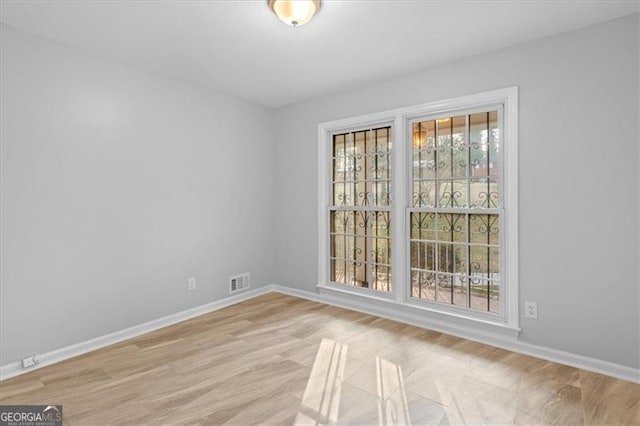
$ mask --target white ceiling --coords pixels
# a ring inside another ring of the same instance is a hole
[[[123,61],[265,105],[275,107],[337,91],[356,85],[410,72],[611,19],[639,11],[640,1],[391,1],[323,1],[320,13],[305,27],[292,28],[282,24],[267,7],[267,0],[249,1],[41,1],[21,1],[1,0],[0,21],[15,27],[89,50],[96,54]]]

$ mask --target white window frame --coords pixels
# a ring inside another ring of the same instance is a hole
[[[319,290],[360,296],[366,299],[390,302],[396,305],[434,312],[462,319],[495,325],[519,331],[518,265],[518,87],[500,89],[398,109],[322,123],[318,124],[318,281],[317,286]],[[504,212],[501,233],[501,273],[504,277],[500,314],[492,314],[461,307],[418,300],[410,297],[409,210],[409,198],[411,179],[411,121],[426,116],[432,117],[443,116],[495,106],[502,106],[501,134],[502,164],[501,186]],[[388,293],[330,282],[329,243],[330,239],[329,218],[329,209],[331,201],[331,159],[332,135],[341,132],[387,125],[391,126],[392,147],[391,152],[392,163],[391,250],[392,291]]]

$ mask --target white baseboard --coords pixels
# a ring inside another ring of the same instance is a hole
[[[299,290],[273,284],[252,290],[154,320],[100,337],[42,354],[39,363],[32,367],[23,369],[20,362],[11,363],[0,367],[0,381],[64,360],[165,327],[268,293],[273,291],[317,302],[357,311],[437,331],[516,352],[637,383],[640,383],[640,370],[618,364],[531,344],[506,337],[498,333],[475,333],[467,328],[457,327],[442,321],[438,321],[384,306],[384,302],[356,301],[350,299]]]
[[[0,381],[26,373],[88,352],[144,334],[232,305],[273,291],[272,284],[263,287],[233,295],[229,297],[170,315],[122,330],[82,342],[41,354],[39,363],[31,367],[23,368],[20,361],[7,364],[0,367]]]
[[[633,382],[640,383],[640,370],[606,361],[527,343],[508,337],[503,334],[486,332],[478,333],[472,330],[429,318],[385,306],[388,302],[380,301],[372,302],[368,300],[356,301],[350,298],[318,293],[308,292],[272,284],[271,289],[281,293],[318,302],[361,312],[432,330],[494,346],[511,351],[586,370]]]

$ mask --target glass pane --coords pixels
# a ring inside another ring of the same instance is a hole
[[[421,263],[422,256],[421,255],[422,249],[421,245],[422,243],[418,241],[410,241],[410,267],[413,269],[423,269]]]
[[[438,120],[439,126],[439,147],[436,154],[438,177],[443,179],[452,178],[465,178],[467,174],[467,147],[465,139],[465,133],[466,119],[464,115],[450,119],[442,120]]]
[[[339,235],[331,234],[331,251],[330,256],[332,257],[344,259],[346,258],[346,252],[345,248],[346,244],[345,237],[344,235]]]
[[[411,238],[415,239],[430,240],[435,241],[436,219],[436,214],[431,212],[421,213],[417,212],[413,212],[410,214],[411,226]]]
[[[464,245],[458,244],[454,244],[453,247],[454,262],[453,263],[453,272],[457,274],[462,274],[467,275],[469,270],[468,265],[467,253],[468,247],[465,243]]]
[[[435,301],[435,290],[436,274],[432,272],[426,272],[412,271],[412,297],[415,297],[432,301]]]
[[[462,143],[458,144],[455,139],[451,151],[451,161],[452,177],[456,178],[465,178],[467,174],[467,146]],[[462,138],[462,142],[464,141]]]
[[[375,136],[376,144],[375,150],[378,152],[386,152],[390,151],[390,142],[391,132],[390,128],[380,128],[373,131]]]
[[[390,216],[389,212],[380,211],[378,212],[372,212],[374,222],[373,224],[374,234],[377,236],[389,236],[391,223],[390,222]]]
[[[437,225],[438,235],[437,237],[439,241],[456,242],[467,242],[467,231],[466,214],[437,214]]]
[[[355,204],[355,196],[356,192],[355,183],[353,182],[345,182],[344,187],[344,201],[343,205],[347,205],[352,206]]]
[[[489,119],[489,128],[488,143],[492,144],[493,143],[499,143],[500,139],[498,121],[498,111],[490,111],[488,121]]]
[[[434,120],[414,123],[412,128],[413,134],[412,138],[413,146],[413,150],[417,151],[435,147],[435,127],[436,125]]]
[[[436,120],[436,138],[438,147],[447,147],[451,145],[452,122],[451,118],[444,118]]]
[[[375,268],[374,277],[374,283],[372,288],[379,291],[383,291],[387,292],[391,291],[391,284],[390,267],[383,265],[379,265]]]
[[[382,264],[390,264],[390,258],[389,243],[388,245],[389,240],[382,238],[373,239],[374,243],[374,247],[373,252],[374,262]]]
[[[365,238],[355,238],[354,257],[356,269],[355,280],[354,284],[358,286],[367,287],[369,284],[367,275],[366,264],[367,259],[366,258],[367,251],[366,250],[366,242]]]
[[[448,244],[438,243],[438,271],[459,274],[467,274],[468,270],[467,259],[467,246],[458,244]]]
[[[368,212],[364,211],[354,211],[354,230],[356,235],[360,235],[364,236],[367,232],[367,227],[369,216]]]
[[[354,286],[369,288],[370,284],[371,284],[368,279],[366,265],[362,262],[355,263],[356,267],[355,278],[353,282]]]
[[[377,154],[372,154],[370,157],[370,161],[371,163],[369,169],[372,173],[375,179],[386,179],[390,176],[388,168],[388,155],[385,153],[379,153]]]
[[[480,113],[469,115],[470,133],[470,156],[472,168],[475,169],[485,170],[488,168],[487,163],[487,155],[486,155],[490,132],[489,125],[489,112]],[[472,175],[476,175],[477,172],[482,176],[482,172],[473,170]]]
[[[354,236],[347,236],[345,240],[345,259],[351,262],[355,261],[357,259],[356,248],[356,241]]]
[[[487,268],[488,248],[483,246],[470,246],[470,276],[478,278],[487,278]]]
[[[488,145],[471,145],[469,154],[470,164],[470,177],[485,177],[489,176],[489,173],[487,159],[487,151],[489,150]]]
[[[333,186],[333,205],[340,206],[346,205],[345,204],[345,190],[344,192],[345,185],[342,183],[335,183]]]
[[[355,226],[355,212],[351,211],[343,211],[344,222],[344,230],[346,234],[351,234],[351,235],[355,234],[356,231]]]
[[[345,261],[338,259],[331,259],[331,281],[339,283],[346,283],[345,276]]]
[[[490,312],[496,313],[500,313],[500,300],[501,286],[499,281],[491,281],[489,287],[490,297],[489,302],[490,308]]]
[[[439,147],[436,151],[436,162],[437,178],[442,179],[448,179],[452,178],[452,151],[449,146]]]
[[[452,130],[453,140],[454,144],[457,139],[464,140],[464,136],[466,125],[466,115],[462,115],[460,116],[456,116],[452,118]]]
[[[345,279],[344,283],[349,285],[353,285],[353,279],[355,272],[355,265],[351,262],[345,262]]]
[[[421,272],[421,288],[423,296],[424,297],[429,300],[436,301],[436,292],[437,278],[437,274],[432,272]]]
[[[452,276],[439,274],[437,277],[436,300],[439,302],[450,304],[452,303],[452,294],[453,280]]]
[[[411,268],[425,270],[436,271],[436,243],[430,242],[413,241],[410,246],[411,248]]]
[[[470,207],[475,208],[498,208],[500,204],[498,184],[496,180],[491,178],[483,179],[473,178],[470,182]]]
[[[422,213],[410,212],[410,239],[420,239],[420,234],[422,222]]]
[[[411,297],[416,297],[421,298],[420,280],[421,272],[413,270],[411,272]]]
[[[471,255],[470,270],[472,276],[484,279],[500,279],[500,255],[498,247],[478,246],[471,245],[470,250]]]
[[[453,304],[457,306],[468,307],[469,298],[468,291],[468,278],[465,276],[455,276],[453,279]]]
[[[488,293],[488,281],[479,279],[470,279],[470,307],[477,310],[488,311],[488,302],[489,298]]]
[[[436,180],[426,180],[424,181],[419,181],[414,183],[413,197],[414,207],[436,207]]]
[[[482,112],[469,115],[469,129],[470,145],[488,144],[488,133],[490,116],[490,112]]]
[[[345,153],[345,134],[342,134],[338,135],[334,135],[333,138],[333,156],[336,157],[344,157]]]
[[[500,279],[501,276],[500,271],[500,252],[499,247],[491,247],[489,250],[489,269],[488,271],[490,279]]]
[[[333,158],[333,180],[336,181],[344,181],[345,177],[345,161],[344,157]]]
[[[492,215],[486,215],[470,214],[469,219],[470,235],[472,243],[486,244],[499,245],[499,215],[496,214]]]
[[[366,149],[365,144],[368,131],[358,131],[353,133],[353,138],[355,149],[354,154],[361,155],[365,153]]]
[[[490,144],[472,145],[470,148],[470,153],[471,177],[496,177],[500,175],[500,148],[498,144]]]
[[[436,176],[436,151],[432,148],[428,148],[420,151],[414,151],[413,158],[413,179],[434,179]]]
[[[346,217],[345,212],[341,211],[331,211],[330,214],[330,233],[344,233],[346,226]]]
[[[354,196],[354,206],[363,206],[367,205],[366,202],[367,193],[366,190],[366,182],[355,182],[353,185],[355,191]]]
[[[487,175],[495,178],[501,175],[500,147],[496,144],[490,144],[487,149],[487,156],[488,170]]]
[[[438,207],[444,207],[448,208],[463,207],[467,207],[467,184],[466,180],[440,180],[438,183]]]
[[[436,234],[437,224],[436,226],[437,217],[436,213],[429,212],[427,213],[421,213],[420,226],[420,239],[425,240],[436,240]]]
[[[488,173],[489,176],[496,177],[501,175],[500,168],[501,168],[500,155],[500,137],[498,123],[498,115],[496,110],[489,113],[489,130],[487,155]]]
[[[367,171],[366,156],[363,154],[356,154],[353,158],[353,168],[355,172],[355,176],[354,181],[363,181],[367,179]]]
[[[391,189],[391,184],[389,180],[384,180],[376,183],[374,191],[375,191],[375,199],[374,204],[380,206],[389,206],[391,203],[390,191]]]

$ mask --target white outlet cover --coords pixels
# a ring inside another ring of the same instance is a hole
[[[188,288],[190,291],[196,289],[196,278],[194,277],[188,279]]]
[[[36,364],[38,361],[39,360],[35,358],[38,356],[33,356],[25,358],[22,361],[22,366],[23,368],[27,368],[32,366]]]
[[[528,318],[534,319],[538,319],[538,307],[537,303],[533,302],[525,302],[525,317]]]

